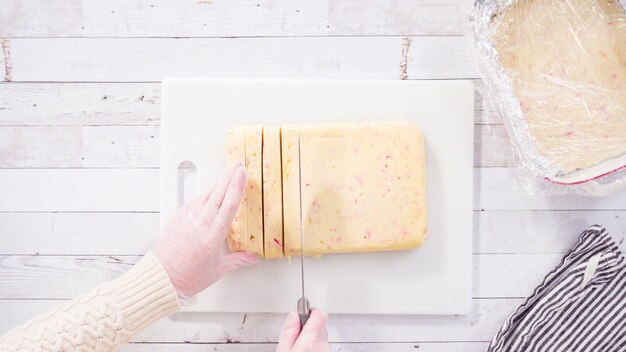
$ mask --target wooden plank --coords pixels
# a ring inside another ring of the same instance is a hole
[[[97,127],[89,126],[19,126],[14,127],[0,127],[0,168],[94,167],[159,167],[159,141],[160,128],[156,126],[129,126],[121,127],[101,126]]]
[[[480,298],[523,298],[529,296],[536,286],[540,284],[543,277],[556,267],[562,259],[563,254],[482,254],[473,256],[473,272],[474,276],[473,281],[473,296]]]
[[[406,316],[384,315],[332,315],[329,321],[329,341],[334,342],[382,342],[414,341],[445,342],[490,341],[507,316],[523,301],[519,299],[474,299],[471,313],[464,316],[439,316],[413,315]],[[214,343],[237,342],[275,342],[285,318],[284,314],[195,313],[177,313],[168,318],[162,319],[139,334],[133,341],[138,342],[164,343],[171,342]],[[0,314],[7,319],[0,320],[0,333],[4,332],[16,325],[27,320],[37,314],[47,311],[59,303],[58,301],[42,300],[35,301],[25,300],[0,300]]]
[[[322,35],[328,33],[327,1],[312,1],[308,0],[290,1],[271,0],[215,1],[185,1],[174,3],[164,0],[142,0],[134,1],[114,0],[103,3],[93,0],[68,0],[51,3],[44,1],[24,2],[13,0],[4,5],[5,10],[0,13],[0,23],[7,23],[0,31],[0,36],[9,37],[45,37],[49,36],[62,37],[196,37],[219,36],[274,36],[297,35]],[[65,21],[57,21],[61,17]]]
[[[54,257],[40,256],[1,256],[0,261],[0,271],[3,271],[4,287],[0,289],[0,298],[7,299],[19,298],[23,295],[28,295],[27,299],[43,299],[47,298],[60,299],[69,299],[80,293],[88,290],[97,283],[113,279],[126,271],[137,261],[139,257],[81,257],[59,256]]]
[[[537,254],[543,253],[547,254],[566,253],[574,246],[583,230],[594,224],[603,224],[619,244],[626,250],[626,211],[608,211],[584,210],[582,211],[478,211],[474,213],[474,252],[482,254],[528,253]]]
[[[11,256],[0,256],[0,277],[4,278],[0,284],[0,299],[68,299],[102,281],[109,280],[121,274],[142,257],[138,256],[90,256],[86,255],[74,256],[50,256],[42,255],[26,256],[15,255]],[[556,266],[563,254],[475,254],[474,259],[474,298],[514,298],[527,296],[535,286],[539,284],[541,278]]]
[[[160,118],[160,84],[156,83],[23,83],[12,83],[10,84],[0,84],[0,126],[51,125],[91,126],[96,125],[158,125]]]
[[[265,0],[246,0],[234,2],[210,1],[185,1],[176,4],[163,0],[152,1],[142,0],[129,3],[123,0],[115,0],[108,3],[93,1],[85,1],[84,31],[90,36],[108,35],[141,37],[148,36],[200,37],[215,36],[278,36],[301,35],[323,35],[329,32],[327,11],[328,1],[302,0],[295,1]]]
[[[176,39],[149,38],[119,39],[100,38],[92,39],[11,39],[11,56],[13,60],[13,81],[159,81],[166,77],[269,77],[298,78],[397,78],[399,74],[400,37],[306,37],[302,38],[210,38]],[[38,49],[45,48],[41,55],[31,55]]]
[[[75,168],[88,167],[118,168],[125,167],[137,168],[146,167],[152,168],[159,167],[160,127],[155,126],[22,126],[6,127],[0,126],[0,168],[46,168],[71,167]]]
[[[432,1],[391,1],[379,0],[369,1],[366,7],[360,0],[339,0],[329,2],[328,14],[331,27],[331,33],[346,35],[427,35],[431,34],[444,35],[462,35],[466,32],[468,25],[468,15],[473,1],[462,0]]]
[[[507,167],[516,165],[514,153],[508,136],[503,125],[475,125],[474,132],[474,167]]]
[[[159,169],[0,169],[0,212],[45,211],[108,211],[122,212],[127,211],[158,211],[159,201]]]
[[[109,168],[154,168],[160,166],[160,127],[156,126],[6,126],[0,126],[0,168],[55,168],[60,167],[71,168],[94,167]],[[508,139],[502,125],[475,125],[475,149],[474,164],[478,167],[502,167],[511,165],[513,160],[511,148],[508,144]]]
[[[541,192],[531,193],[523,186],[529,182],[549,182],[542,179],[528,175],[526,171],[512,168],[476,168],[474,175],[474,210],[481,210],[602,210],[626,210],[626,191],[621,191],[605,197],[588,197],[576,194],[563,194],[555,195]]]
[[[151,248],[159,232],[159,213],[0,213],[0,236],[3,240],[0,254],[9,255],[30,255],[34,254],[51,255],[141,255]],[[622,247],[626,249],[626,211],[476,211],[474,215],[474,226],[473,237],[475,254],[490,254],[523,253],[535,254],[544,253],[551,254],[566,253],[576,242],[579,234],[591,224],[600,223],[607,227],[617,242],[622,242]]]
[[[0,236],[3,240],[0,254],[51,254],[56,255],[71,254],[78,255],[82,254],[113,255],[140,255],[152,248],[160,232],[158,213],[0,213]]]
[[[410,40],[410,45],[408,49],[407,63],[408,69],[408,79],[476,79],[480,77],[475,65],[475,57],[469,37],[451,36],[434,36],[428,37],[408,37]]]
[[[480,124],[502,124],[503,122],[502,116],[498,113],[496,111],[490,97],[488,95],[486,89],[486,82],[482,80],[478,79],[474,81],[475,95],[475,103],[476,115],[475,123]]]
[[[102,126],[98,127],[84,127],[83,132],[83,155],[81,166],[92,167],[112,166],[113,167],[158,167],[160,163],[160,128],[155,126],[131,126],[119,127]]]
[[[17,0],[4,0],[2,11],[0,11],[0,21],[3,25],[0,31],[0,37],[23,36],[52,36],[61,35],[68,33],[68,29],[79,27],[81,23],[82,11],[80,4],[82,0],[70,0],[49,2],[45,1],[28,2],[24,2]]]
[[[101,81],[112,82],[159,81],[166,77],[239,77],[399,79],[403,74],[401,65],[408,65],[408,78],[433,79],[477,78],[469,45],[466,38],[454,36],[412,37],[407,59],[402,57],[403,37],[303,37],[281,38],[194,38],[190,39],[152,38],[137,38],[127,39],[97,38],[11,39],[10,43],[13,66],[12,81]],[[37,51],[41,55],[31,55]]]
[[[74,212],[155,212],[159,210],[158,193],[159,169],[0,169],[0,212],[49,212],[53,211]],[[536,196],[526,195],[519,185],[520,176],[518,170],[505,168],[475,168],[474,173],[474,210],[626,210],[626,192],[622,191],[603,198],[591,198],[573,194],[550,196]]]
[[[307,0],[287,1],[281,0],[199,1],[186,1],[174,3],[166,0],[136,0],[131,2],[120,0],[101,2],[95,0],[31,1],[8,0],[3,5],[5,10],[0,13],[0,23],[6,24],[0,29],[0,37],[173,37],[276,36],[363,35],[463,35],[467,30],[468,13],[473,1],[463,0],[433,1],[371,1],[365,6],[357,0]],[[63,17],[63,21],[55,20]]]
[[[43,167],[75,165],[81,163],[82,135],[82,128],[77,126],[67,126],[62,128],[47,126],[40,126],[27,128],[21,127],[0,127],[0,167]]]

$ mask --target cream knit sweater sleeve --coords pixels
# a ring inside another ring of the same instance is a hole
[[[72,300],[13,329],[0,338],[0,352],[27,351],[86,351],[112,351],[117,345],[129,341],[135,334],[154,321],[179,309],[179,303],[174,289],[165,270],[152,252],[148,252],[137,264],[119,278],[99,285],[91,291],[81,295]]]

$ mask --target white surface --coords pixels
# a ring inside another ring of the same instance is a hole
[[[376,120],[409,120],[421,125],[425,139],[428,216],[428,235],[422,247],[417,250],[379,253],[330,255],[306,259],[306,293],[313,305],[333,313],[386,314],[467,314],[471,306],[471,248],[473,169],[473,126],[474,94],[472,81],[404,81],[278,80],[165,80],[163,84],[162,118],[161,211],[163,221],[170,218],[177,206],[178,164],[191,160],[197,167],[198,190],[205,190],[225,172],[224,144],[227,128],[248,123],[274,125],[290,122],[310,122]],[[293,310],[299,295],[299,266],[286,260],[272,260],[237,272],[225,278],[201,295],[188,310],[229,312],[286,312]]]
[[[0,333],[93,287],[98,282],[119,275],[152,246],[159,226],[159,164],[161,80],[167,69],[170,76],[180,76],[192,70],[200,77],[247,77],[262,74],[290,78],[337,78],[348,75],[364,78],[379,78],[381,73],[364,55],[380,50],[393,57],[382,66],[386,78],[433,79],[477,78],[464,35],[471,0],[428,2],[409,0],[381,1],[341,0],[180,1],[175,4],[168,0],[83,0],[35,1],[8,0],[0,9],[0,36],[8,54],[24,50],[8,59],[0,50],[0,79],[6,76],[6,61],[10,61],[13,82],[0,82],[0,201],[0,317]],[[626,249],[626,192],[591,201],[580,197],[520,197],[512,180],[512,160],[501,120],[483,98],[481,81],[476,80],[474,165],[473,294],[471,314],[463,316],[387,315],[332,315],[328,325],[332,351],[406,351],[471,352],[485,351],[496,330],[574,243],[582,228],[601,221]],[[158,321],[132,340],[135,344],[119,348],[124,351],[273,351],[285,314],[227,313],[182,313]],[[370,47],[366,54],[338,57],[326,42]],[[291,62],[301,62],[299,69],[284,70],[285,59],[275,60],[275,56],[287,56]],[[56,47],[65,42],[84,48],[79,55]],[[387,46],[358,36],[385,36],[393,45]],[[268,55],[250,55],[250,48],[268,46]],[[99,47],[106,53],[89,61],[87,51]],[[126,51],[138,43],[155,50],[134,50],[131,56]],[[63,67],[50,66],[47,53],[56,57]],[[328,54],[312,62],[310,58],[322,51]],[[175,59],[183,55],[189,60],[184,66]],[[325,35],[345,35],[341,42]],[[37,58],[26,62],[19,60],[25,55]],[[175,41],[183,43],[178,49],[169,45]]]

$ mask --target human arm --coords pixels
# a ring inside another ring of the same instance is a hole
[[[17,327],[0,337],[0,352],[19,351],[62,351],[71,350],[94,351],[111,351],[116,346],[129,340],[137,333],[156,320],[177,310],[180,306],[179,299],[193,296],[230,271],[240,266],[255,263],[256,257],[246,253],[224,255],[220,252],[229,226],[241,200],[246,182],[245,168],[237,163],[214,190],[181,208],[166,226],[154,250],[149,252],[132,268],[126,273],[112,281],[101,283],[92,290],[39,316]]]

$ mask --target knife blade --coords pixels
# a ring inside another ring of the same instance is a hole
[[[305,288],[304,284],[305,280],[304,275],[304,255],[303,244],[304,233],[303,226],[304,228],[302,205],[302,177],[301,154],[301,143],[300,134],[298,134],[298,171],[299,188],[300,234],[300,258],[301,280],[301,297],[298,301],[297,305],[297,309],[302,329],[306,323],[310,315],[310,304],[305,295]]]

